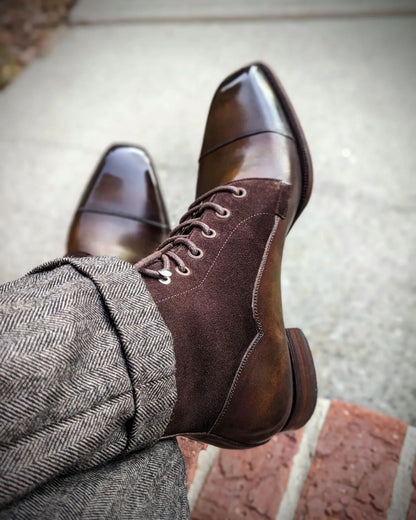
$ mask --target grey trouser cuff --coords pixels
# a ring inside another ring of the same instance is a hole
[[[168,423],[176,397],[174,352],[172,338],[141,277],[129,264],[112,257],[64,258],[42,265],[21,279],[0,286],[0,507],[22,496],[50,479],[67,473],[96,467],[124,454],[149,446],[160,438]]]

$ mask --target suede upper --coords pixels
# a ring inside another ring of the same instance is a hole
[[[185,246],[178,246],[176,252],[185,262],[191,273],[185,277],[172,268],[172,279],[169,285],[161,284],[158,280],[145,277],[145,282],[174,337],[175,348],[179,353],[176,366],[179,398],[167,434],[171,431],[196,432],[210,429],[222,408],[236,371],[246,350],[259,331],[253,313],[253,290],[266,245],[274,225],[280,193],[280,181],[265,178],[261,183],[256,179],[245,179],[230,184],[246,189],[247,195],[239,199],[228,193],[218,193],[210,199],[232,212],[227,219],[219,218],[213,210],[205,210],[201,218],[217,235],[213,238],[205,238],[200,229],[194,229],[188,236],[204,254],[199,258],[190,257]],[[187,406],[190,401],[206,403],[203,407]],[[150,267],[161,269],[162,265]]]

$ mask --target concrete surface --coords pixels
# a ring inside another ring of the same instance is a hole
[[[142,0],[119,0],[115,2],[111,0],[83,0],[76,5],[71,14],[71,22],[75,24],[94,23],[111,23],[115,21],[121,21],[131,23],[140,20],[159,20],[186,19],[190,20],[217,19],[221,21],[225,19],[238,20],[242,19],[277,18],[286,18],[290,17],[299,18],[319,16],[331,17],[336,16],[351,16],[395,13],[403,11],[416,11],[415,0],[312,0],[258,0],[254,2],[250,0],[229,0],[225,2],[221,0],[154,0],[150,2]]]
[[[315,188],[311,202],[291,233],[285,252],[283,279],[286,325],[303,327],[309,339],[317,367],[321,396],[343,399],[416,423],[416,351],[415,347],[416,311],[414,268],[415,247],[416,95],[416,16],[342,17],[241,22],[143,23],[71,26],[49,55],[36,61],[0,97],[0,198],[1,282],[17,277],[39,263],[63,253],[68,223],[82,189],[103,150],[114,141],[142,143],[154,156],[173,222],[193,199],[198,155],[208,106],[216,86],[229,72],[253,60],[263,59],[278,73],[293,101],[309,141],[315,165]],[[244,11],[249,3],[235,0],[231,5]],[[109,12],[107,1],[95,9]],[[90,2],[80,0],[78,14]]]

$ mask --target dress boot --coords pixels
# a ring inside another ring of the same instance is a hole
[[[265,65],[256,63],[241,69],[224,80],[215,93],[208,116],[200,161],[196,198],[169,237],[154,253],[136,264],[173,337],[175,350],[178,399],[164,436],[183,435],[224,448],[250,448],[267,442],[275,433],[302,427],[313,413],[317,394],[316,378],[312,357],[306,338],[299,329],[284,329],[280,284],[280,270],[284,243],[287,233],[308,202],[312,185],[312,167],[307,144],[291,103],[279,82]]]

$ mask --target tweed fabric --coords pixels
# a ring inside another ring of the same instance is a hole
[[[0,511],[0,520],[181,520],[188,519],[190,514],[187,498],[184,460],[175,440],[159,441],[149,448],[131,454],[120,460],[111,461],[105,465],[83,472],[56,478],[30,493],[17,502]]]
[[[0,508],[18,499],[54,478],[67,474],[95,468],[116,458],[150,446],[161,437],[168,423],[176,397],[175,376],[175,363],[172,338],[141,278],[129,264],[112,257],[81,258],[62,258],[43,265],[19,280],[0,286]]]

